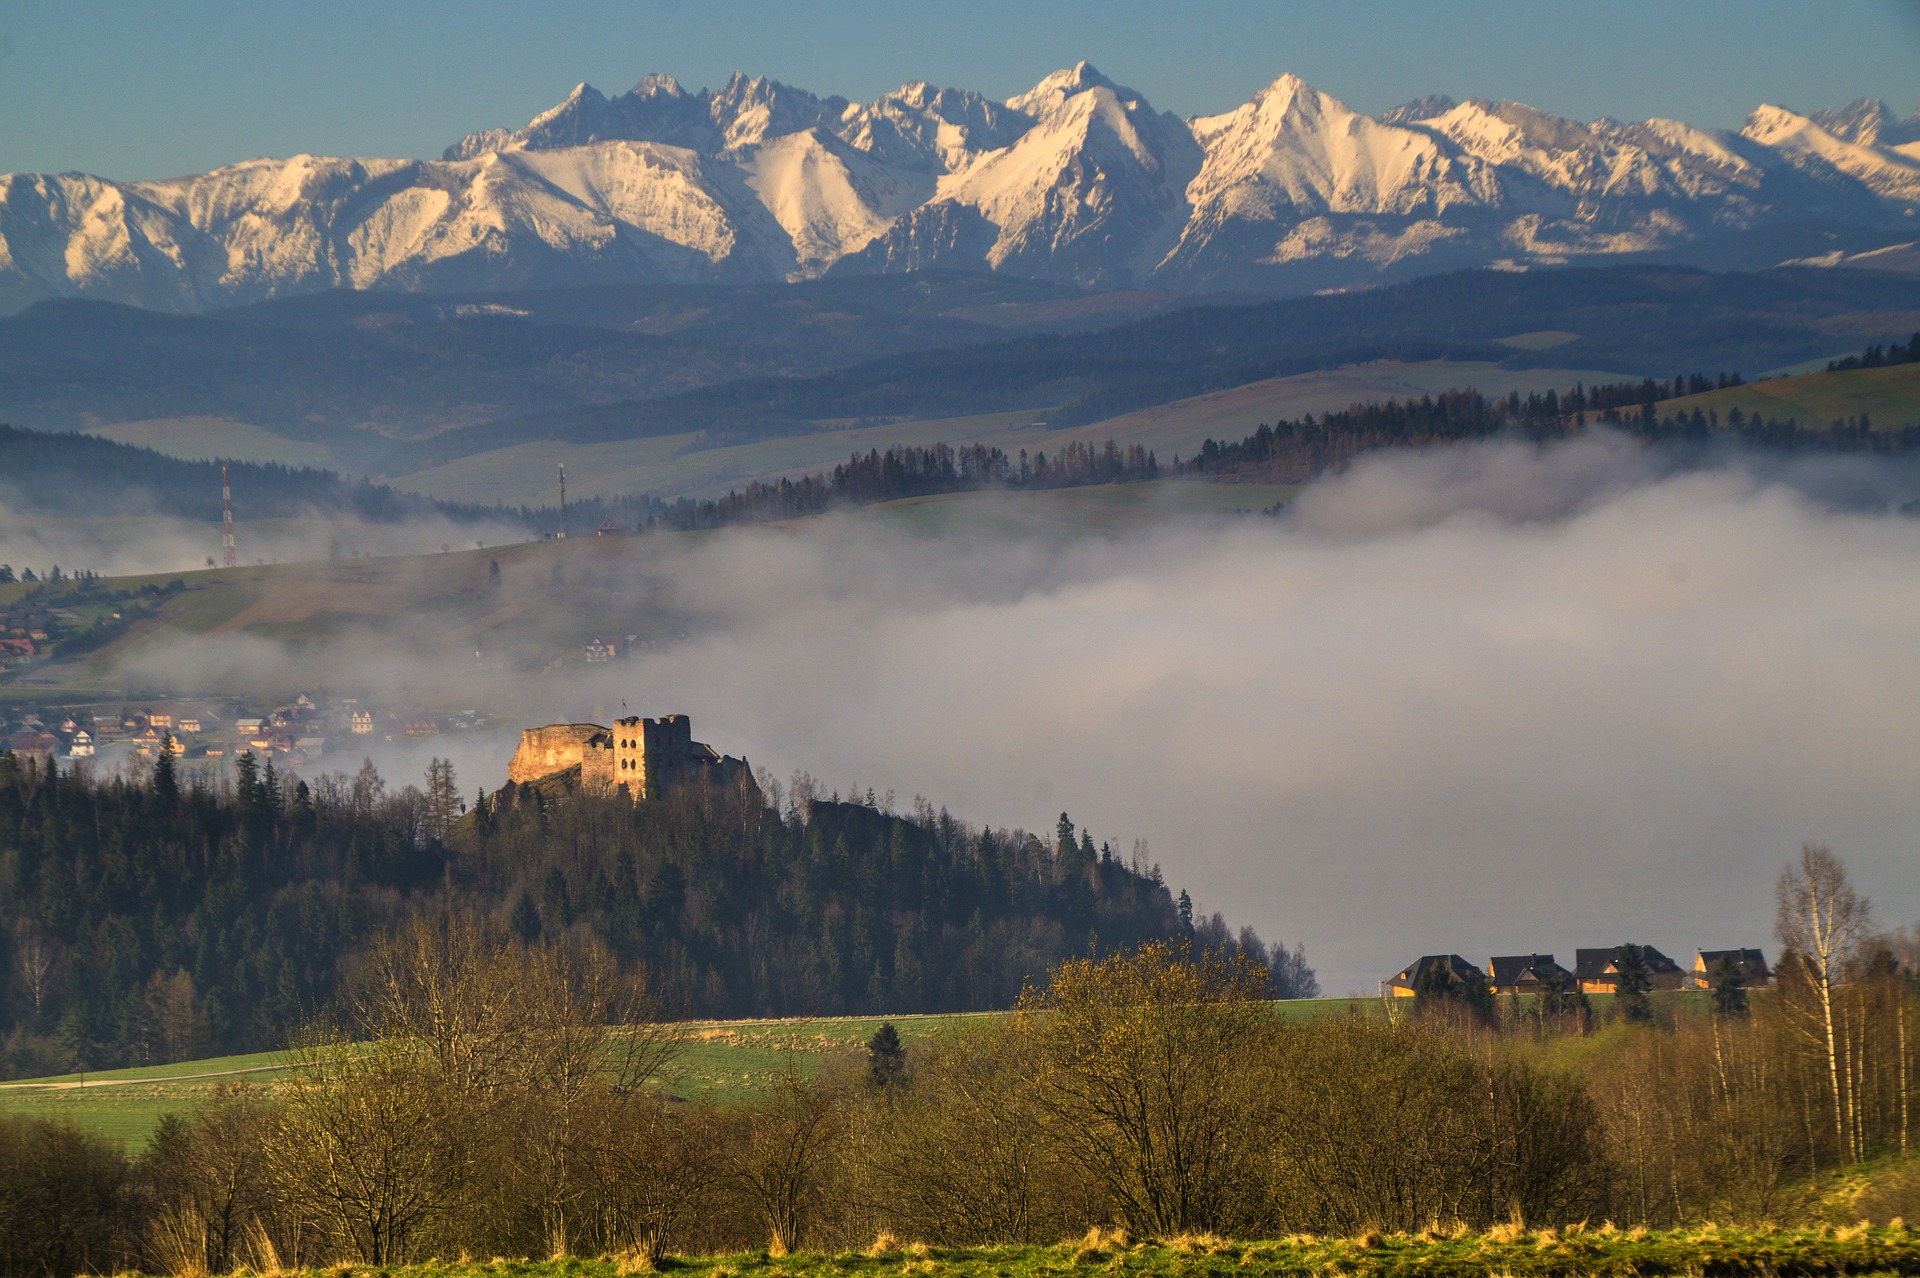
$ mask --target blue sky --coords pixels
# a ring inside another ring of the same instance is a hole
[[[474,127],[520,124],[583,80],[616,92],[651,70],[672,73],[690,87],[719,83],[735,67],[860,100],[916,78],[1007,96],[1081,57],[1180,115],[1226,110],[1286,70],[1367,111],[1429,93],[1516,99],[1572,117],[1663,115],[1732,128],[1762,99],[1804,110],[1867,96],[1885,97],[1903,114],[1920,105],[1920,0],[1617,0],[1572,4],[1484,0],[1180,0],[1149,0],[771,3],[760,0],[466,0],[112,0],[6,0],[0,7],[0,171],[81,170],[125,179],[185,173],[252,156],[293,154],[430,155]]]

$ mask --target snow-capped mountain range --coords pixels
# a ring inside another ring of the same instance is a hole
[[[82,295],[183,312],[330,287],[481,290],[639,280],[771,281],[919,269],[996,270],[1102,287],[1306,290],[1457,266],[1522,266],[1641,254],[1732,256],[1744,266],[1772,265],[1819,226],[1868,235],[1854,250],[1920,237],[1920,112],[1903,120],[1878,101],[1807,115],[1761,105],[1737,134],[1667,120],[1574,122],[1516,103],[1427,98],[1370,117],[1286,74],[1229,113],[1181,120],[1082,63],[1005,102],[916,82],[863,105],[737,74],[717,91],[690,92],[658,75],[613,98],[584,85],[521,129],[474,132],[435,161],[312,157],[252,160],[181,179],[121,183],[79,173],[0,176],[0,311],[49,296]]]

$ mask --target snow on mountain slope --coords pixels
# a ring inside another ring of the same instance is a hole
[[[747,184],[793,242],[797,274],[812,275],[876,238],[900,215],[925,202],[936,185],[933,174],[890,168],[816,128],[759,143],[741,160]]]
[[[1899,148],[1920,142],[1920,109],[1905,120],[1900,120],[1883,100],[1860,99],[1839,110],[1818,110],[1808,113],[1808,118],[1841,140],[1868,146]]]
[[[1750,115],[1740,135],[1762,146],[1804,172],[1823,177],[1849,179],[1880,196],[1909,204],[1920,203],[1920,162],[1907,155],[1839,137],[1810,118],[1776,106],[1762,105]]]
[[[1920,211],[1920,113],[1901,121],[1880,101],[1806,115],[1763,105],[1738,134],[1702,130],[1673,120],[1572,122],[1523,105],[1424,97],[1372,118],[1286,74],[1230,112],[1182,122],[1081,62],[1003,103],[963,90],[912,82],[865,105],[737,73],[717,90],[688,91],[669,76],[650,76],[612,98],[584,84],[521,128],[472,132],[435,161],[314,157],[252,160],[174,181],[118,183],[77,173],[0,175],[0,312],[52,295],[86,295],[183,312],[323,288],[485,289],[616,280],[791,280],[833,271],[992,270],[1102,285],[1292,289],[1359,284],[1381,272],[1542,263],[1656,250],[1685,260],[1697,243],[1758,267],[1789,256],[1820,260],[1911,239]]]
[[[850,145],[881,162],[902,168],[943,173],[966,167],[978,154],[1011,145],[1034,121],[1013,106],[997,103],[971,91],[934,87],[919,81],[885,95],[869,106],[848,108],[838,124],[838,135]]]
[[[1152,260],[1141,260],[1184,214],[1184,187],[1200,166],[1201,152],[1190,131],[1176,118],[1156,113],[1137,93],[1111,82],[1084,61],[1072,70],[1051,74],[1030,92],[1010,100],[1008,106],[1035,120],[1013,145],[990,152],[941,182],[936,200],[969,209],[999,231],[984,260],[993,268],[1100,283],[1125,279]]]

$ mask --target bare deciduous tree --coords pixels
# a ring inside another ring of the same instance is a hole
[[[1836,1145],[1842,1161],[1857,1162],[1861,1154],[1852,1108],[1855,1098],[1842,1067],[1843,1048],[1837,1028],[1835,988],[1846,966],[1870,931],[1870,902],[1850,885],[1843,862],[1825,845],[1807,844],[1783,871],[1776,885],[1776,937],[1782,948],[1779,965],[1783,1000],[1796,1014],[1803,1032],[1824,1053]]]
[[[786,1255],[800,1244],[815,1205],[824,1167],[841,1130],[840,1100],[826,1085],[805,1076],[791,1055],[766,1101],[744,1114],[744,1128],[732,1160],[734,1174],[753,1200],[769,1236],[769,1251],[775,1255]]]
[[[1046,991],[1027,990],[1019,1006],[1020,1025],[1035,1046],[1036,1098],[1063,1153],[1103,1186],[1130,1228],[1142,1234],[1161,1235],[1229,1228],[1237,1194],[1248,1188],[1263,1091],[1253,1077],[1266,1057],[1260,1046],[1278,1024],[1265,1000],[1270,973],[1241,954],[1206,953],[1198,956],[1157,941],[1128,956],[1070,961],[1057,968]]]

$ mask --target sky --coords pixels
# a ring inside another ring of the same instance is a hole
[[[1514,99],[1573,118],[1666,116],[1731,129],[1761,100],[1804,110],[1882,96],[1904,114],[1920,106],[1920,0],[1706,0],[1547,4],[1517,0],[1340,0],[1098,0],[975,0],[949,5],[851,0],[801,5],[770,0],[405,0],[330,0],[325,5],[276,0],[9,0],[0,7],[0,171],[84,171],[122,180],[180,175],[251,157],[305,153],[431,157],[472,129],[523,123],[583,80],[614,93],[651,71],[673,74],[689,87],[718,85],[735,68],[862,101],[916,78],[1010,97],[1052,70],[1086,59],[1162,108],[1187,116],[1228,110],[1288,70],[1367,112],[1427,94]]]

